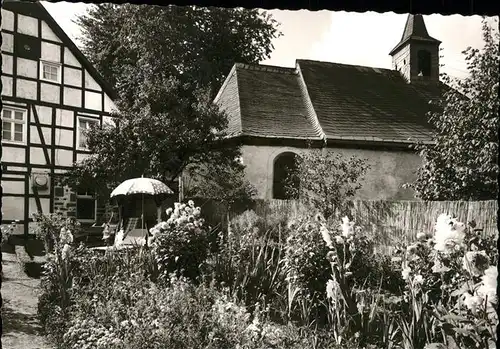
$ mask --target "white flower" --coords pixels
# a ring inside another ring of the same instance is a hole
[[[327,281],[326,289],[327,297],[332,300],[336,300],[336,298],[338,290],[338,286],[337,282],[331,279]]]
[[[466,227],[464,223],[458,222],[457,219],[445,214],[441,214],[438,218],[435,225],[435,243],[434,248],[439,251],[446,251],[458,244],[462,243],[465,237],[465,232]]]
[[[485,270],[484,274],[481,279],[482,279],[481,284],[477,291],[478,295],[487,299],[489,303],[496,304],[497,302],[497,286],[498,270],[496,266],[491,266]]]
[[[172,214],[173,210],[172,208],[168,208],[166,211],[166,214],[169,216]]]
[[[421,232],[417,233],[416,237],[418,241],[425,241],[426,239],[426,234]]]
[[[61,256],[62,254],[62,259],[65,260],[69,257],[71,250],[71,246],[69,244],[65,244],[62,249]]]
[[[332,242],[329,231],[328,230],[324,225],[321,225],[320,230],[321,236],[322,234],[323,239],[328,247],[331,248],[333,247]]]
[[[471,275],[478,276],[482,275],[484,271],[488,268],[490,260],[485,251],[468,251],[463,258],[463,269],[469,272]]]
[[[115,246],[119,246],[123,243],[124,237],[124,230],[122,229],[116,234],[115,239],[115,243],[114,241]]]
[[[177,209],[179,209],[181,206],[181,204],[177,202],[174,203],[174,208]]]
[[[350,222],[348,217],[346,216],[342,218],[342,225],[341,223],[342,235],[345,237],[349,237],[353,235],[354,235],[354,222]]]
[[[159,228],[163,230],[169,229],[168,228],[169,224],[166,222],[162,222],[159,224]]]
[[[154,237],[155,236],[161,232],[156,228],[151,228],[150,231],[150,235],[151,233]]]
[[[193,200],[189,200],[188,202],[188,206],[191,208],[194,208],[194,201]]]
[[[419,274],[414,277],[413,281],[415,285],[421,285],[423,283],[423,279],[422,275]]]
[[[408,280],[411,272],[411,268],[407,266],[405,266],[402,270],[402,276],[404,280]]]
[[[476,312],[478,307],[482,305],[484,301],[480,296],[473,296],[469,293],[464,293],[463,297],[464,303],[468,309],[472,311],[472,314]]]
[[[61,228],[59,239],[60,237],[60,242],[63,244],[71,244],[73,241],[73,235],[72,235],[70,230],[69,230],[64,227]]]
[[[344,239],[340,236],[336,235],[338,236],[335,236],[335,240],[337,244],[342,244],[344,243]]]

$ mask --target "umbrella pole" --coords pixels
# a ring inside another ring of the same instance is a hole
[[[142,196],[142,216],[141,220],[142,224],[142,230],[144,230],[144,224],[145,226],[144,221],[144,194],[140,195]],[[145,246],[147,246],[148,235],[146,230],[145,239]]]

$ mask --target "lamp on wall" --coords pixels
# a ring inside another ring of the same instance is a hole
[[[32,173],[31,176],[31,184],[33,188],[40,189],[47,189],[49,185],[49,175],[46,173]]]

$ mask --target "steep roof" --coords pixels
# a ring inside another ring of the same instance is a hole
[[[257,65],[235,64],[215,100],[229,115],[229,136],[252,136],[278,138],[309,139],[322,139],[318,127],[314,125],[305,100],[306,96],[301,88],[301,79],[296,69]]]
[[[102,88],[105,93],[112,99],[116,99],[116,92],[113,88],[101,75],[67,35],[45,8],[39,1],[27,0],[20,1],[18,0],[4,0],[2,3],[2,7],[6,10],[41,19],[46,22],[50,28],[78,60],[94,79]]]
[[[442,42],[432,37],[428,34],[424,20],[422,15],[418,14],[409,14],[407,19],[401,40],[395,47],[391,50],[390,55],[392,55],[396,52],[406,43],[411,40],[419,41],[437,45]]]
[[[271,138],[316,139],[385,142],[404,144],[413,143],[417,141],[432,142],[432,131],[426,120],[426,113],[430,108],[429,101],[439,98],[444,84],[408,84],[400,73],[392,70],[306,60],[298,60],[295,69],[255,65],[236,64],[223,85],[215,101],[229,116],[229,128],[231,137],[244,135]]]

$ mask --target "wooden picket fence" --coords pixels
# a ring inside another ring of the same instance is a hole
[[[352,201],[349,215],[364,231],[373,234],[383,245],[391,245],[397,242],[413,241],[418,232],[432,232],[437,218],[442,213],[450,214],[458,218],[458,220],[465,223],[473,221],[477,222],[477,228],[483,229],[483,235],[498,236],[497,220],[498,202],[494,200],[489,201]],[[246,209],[251,209],[259,216],[265,218],[276,215],[289,217],[291,218],[301,213],[304,208],[298,201],[268,200],[256,200],[250,206],[235,208],[229,210],[222,204],[208,200],[196,200],[201,206],[205,217],[209,217],[211,224],[226,224],[231,219],[242,213]]]

